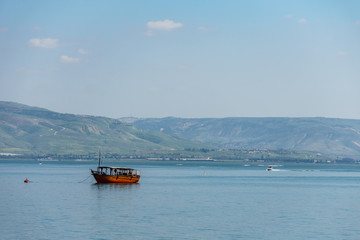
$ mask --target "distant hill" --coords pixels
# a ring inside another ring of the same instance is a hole
[[[321,118],[228,118],[216,119],[212,118],[192,119],[188,119],[168,117],[169,118],[160,118],[130,119],[130,123],[140,129],[157,131],[172,134],[176,134],[181,137],[191,140],[198,141],[215,146],[230,149],[266,149],[275,150],[280,149],[300,151],[308,151],[341,156],[360,156],[360,120]]]
[[[104,154],[114,154],[115,159],[122,154],[132,157],[164,159],[237,159],[256,161],[288,160],[327,161],[327,156],[338,157],[342,160],[349,158],[360,159],[360,120],[320,118],[226,118],[220,119],[208,118],[198,119],[166,118],[151,118],[145,119],[127,118],[118,120],[110,118],[59,113],[40,108],[28,106],[16,103],[0,101],[0,157],[15,154],[22,154],[34,156],[55,156],[60,155],[75,158],[79,155],[94,155],[100,147]]]
[[[206,146],[203,144],[195,143],[177,136],[164,133],[157,131],[150,131],[140,130],[128,124],[120,122],[119,120],[102,117],[86,116],[59,113],[40,108],[28,106],[16,103],[0,101],[0,154],[8,153],[15,154],[38,154],[42,155],[51,154],[87,154],[97,152],[100,147],[104,153],[124,153],[140,151],[169,151],[187,148],[200,147]]]

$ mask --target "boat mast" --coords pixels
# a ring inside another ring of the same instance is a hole
[[[99,156],[98,163],[98,167],[100,167],[101,156],[101,152],[99,148]]]

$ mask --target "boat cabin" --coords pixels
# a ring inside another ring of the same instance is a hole
[[[135,169],[127,168],[114,167],[110,167],[100,166],[97,170],[97,174],[101,175],[118,176],[135,176],[140,175],[140,171]]]

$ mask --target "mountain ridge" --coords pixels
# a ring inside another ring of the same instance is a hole
[[[308,151],[341,156],[360,156],[360,120],[350,119],[316,117],[312,118],[307,117],[301,118],[277,117],[262,118],[240,117],[218,118],[179,118],[170,117],[166,118],[152,118],[132,120],[131,124],[140,129],[156,131],[160,131],[171,134],[175,134],[186,139],[198,141],[218,147],[230,149],[257,149],[255,148],[275,150],[282,149],[301,151]]]
[[[37,156],[61,155],[65,156],[96,154],[100,147],[103,153],[115,154],[117,159],[122,153],[131,158],[184,159],[217,159],[252,160],[250,161],[285,159],[313,161],[319,159],[326,162],[328,157],[332,159],[360,159],[360,120],[323,118],[235,118],[177,118],[173,117],[161,118],[129,118],[115,119],[97,116],[68,114],[54,112],[43,108],[33,107],[17,103],[0,101],[0,156],[18,154]]]
[[[133,126],[123,123],[118,120],[104,117],[58,113],[46,109],[10,102],[0,101],[0,152],[4,153],[21,154],[87,154],[97,151],[100,147],[104,152],[117,153],[123,153],[141,151],[163,151],[182,150],[193,146],[202,147],[206,145],[186,140],[174,135],[137,129]]]

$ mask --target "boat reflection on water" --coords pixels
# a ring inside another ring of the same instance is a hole
[[[96,192],[104,194],[104,193],[113,192],[119,193],[120,192],[133,192],[139,190],[139,189],[141,186],[141,185],[137,183],[133,184],[102,184],[94,183],[96,184],[92,184],[91,188],[98,191],[96,191]]]

